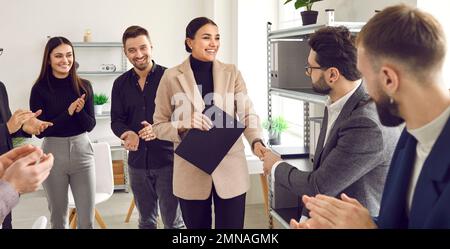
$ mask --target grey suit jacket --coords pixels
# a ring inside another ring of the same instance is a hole
[[[320,193],[330,196],[338,197],[341,193],[345,193],[349,196],[355,198],[370,210],[371,216],[378,216],[381,198],[391,158],[400,134],[400,128],[388,128],[381,125],[376,109],[375,103],[371,101],[362,84],[347,101],[329,133],[327,141],[322,148],[317,148],[312,172],[303,172],[285,162],[280,164],[275,171],[275,188],[279,187],[286,188],[300,197],[306,195],[313,196]],[[302,214],[307,215],[309,211],[305,208]]]

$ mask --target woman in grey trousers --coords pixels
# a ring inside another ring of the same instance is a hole
[[[43,150],[54,155],[54,165],[48,178],[43,184],[47,197],[51,217],[50,221],[52,228],[67,228],[68,222],[67,218],[68,204],[68,187],[70,186],[73,194],[78,216],[78,228],[92,228],[94,220],[95,190],[95,176],[93,148],[86,133],[93,129],[96,123],[94,114],[92,86],[89,81],[79,78],[73,65],[75,58],[73,47],[70,41],[63,37],[52,37],[47,43],[45,50],[40,74],[32,89],[30,99],[30,110],[37,110],[42,109],[41,120],[53,122],[53,125],[36,137],[44,138],[42,146]]]

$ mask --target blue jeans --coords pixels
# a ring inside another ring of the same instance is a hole
[[[130,184],[134,197],[136,206],[139,212],[139,229],[157,229],[158,205],[159,201],[159,209],[161,214],[165,229],[176,229],[185,227],[180,210],[178,199],[174,196],[172,184],[173,176],[173,166],[168,166],[157,169],[142,169],[130,167],[128,168],[130,180]]]

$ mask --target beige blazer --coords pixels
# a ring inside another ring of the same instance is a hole
[[[219,196],[224,199],[232,198],[247,192],[249,188],[249,177],[242,136],[232,147],[228,153],[211,175],[206,173],[182,158],[175,154],[174,159],[173,188],[175,196],[188,200],[205,200],[210,196],[213,182]],[[177,122],[183,122],[183,117],[177,118],[171,116],[179,110],[188,107],[189,114],[195,111],[201,112],[205,109],[205,104],[198,89],[188,58],[182,64],[170,69],[166,70],[160,82],[155,101],[156,106],[153,118],[153,128],[158,139],[172,141],[176,149],[182,139],[178,133]],[[248,97],[245,83],[240,73],[234,65],[222,63],[216,60],[213,64],[214,104],[232,116],[236,117],[247,126],[243,133],[250,145],[255,139],[262,138],[262,133],[259,119],[254,110],[252,103]],[[176,101],[179,96],[184,96],[185,101]]]

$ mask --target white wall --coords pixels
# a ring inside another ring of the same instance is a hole
[[[221,36],[221,43],[217,58],[219,60],[223,62],[228,63],[237,64],[237,34],[236,36],[237,28],[237,13],[236,9],[238,0],[206,0],[205,7],[206,16],[212,19],[217,24],[219,28],[219,32]]]
[[[450,45],[450,17],[447,10],[450,10],[450,1],[434,0],[418,0],[418,7],[430,13],[439,20],[444,29],[446,35],[447,43],[447,52],[446,61],[444,67],[444,72],[443,74],[445,82],[450,90],[450,57],[449,53]]]
[[[195,17],[206,15],[205,3],[210,0],[163,0],[129,0],[125,1],[111,0],[79,0],[75,1],[63,0],[41,0],[37,1],[31,0],[9,1],[1,0],[0,19],[1,26],[0,47],[5,49],[4,53],[0,58],[0,80],[4,82],[7,88],[12,111],[18,108],[28,108],[30,90],[39,73],[44,47],[48,36],[64,36],[73,42],[82,41],[85,29],[89,28],[92,32],[93,41],[113,42],[121,42],[122,33],[129,25],[140,25],[148,29],[154,46],[154,58],[157,63],[170,67],[174,66],[182,62],[188,55],[184,49],[185,28],[189,21]],[[104,92],[110,95],[112,84],[115,77],[101,77],[89,78],[93,84],[94,90]],[[109,120],[99,120],[94,132],[96,137],[112,136],[109,126]]]
[[[237,31],[234,32],[236,45],[236,64],[240,71],[246,83],[249,96],[254,104],[256,112],[262,119],[266,119],[267,109],[267,28],[266,23],[269,21],[276,24],[277,16],[277,9],[276,0],[233,0],[232,8],[236,17],[236,21],[232,26]],[[258,175],[251,175],[250,181],[251,183],[251,188],[247,195],[247,203],[263,203],[260,179]],[[246,142],[246,153],[250,154],[251,150]]]
[[[181,62],[187,55],[184,50],[184,30],[189,20],[197,16],[205,14],[205,0],[186,0],[182,1],[172,0],[159,1],[155,0],[134,0],[122,1],[100,0],[93,1],[87,0],[79,0],[75,2],[66,0],[38,0],[2,1],[2,7],[0,11],[0,20],[2,24],[0,40],[0,46],[6,49],[0,60],[0,77],[7,85],[10,96],[22,96],[11,99],[11,108],[28,107],[28,98],[31,85],[38,75],[43,51],[47,35],[54,36],[60,35],[65,36],[72,41],[82,41],[84,30],[89,27],[92,31],[94,41],[121,41],[121,36],[125,28],[131,25],[138,24],[148,29],[154,44],[154,56],[157,62],[164,65],[171,66]]]
[[[267,21],[272,23],[272,29],[277,29],[278,9],[277,0],[240,0],[238,3],[238,12],[237,19],[239,24],[237,34],[238,38],[237,55],[237,64],[242,74],[247,86],[249,95],[255,105],[255,109],[262,119],[265,119],[267,115]]]

